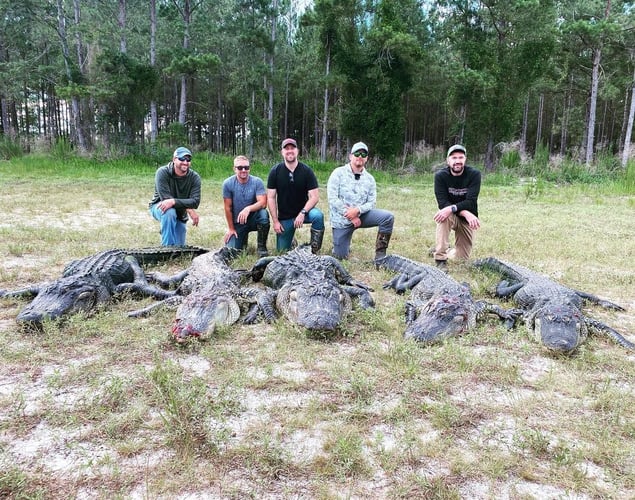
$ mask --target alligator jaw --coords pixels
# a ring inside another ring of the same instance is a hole
[[[212,296],[208,294],[198,294],[194,293],[186,297],[178,309],[172,328],[172,333],[176,342],[183,342],[192,337],[205,339],[212,335],[217,327],[234,324],[240,316],[240,307],[233,297],[225,296]]]
[[[575,308],[567,306],[545,306],[536,312],[533,325],[533,333],[535,337],[544,347],[550,351],[563,354],[570,354],[577,348],[585,337],[587,331],[580,311]],[[529,325],[531,331],[532,325]]]

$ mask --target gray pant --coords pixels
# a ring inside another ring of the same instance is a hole
[[[391,234],[393,230],[394,220],[394,216],[391,212],[381,209],[373,209],[359,216],[362,224],[359,228],[378,227],[378,232]],[[333,256],[339,259],[343,259],[347,258],[350,252],[350,246],[353,234],[356,229],[352,224],[345,228],[332,228],[333,236]]]

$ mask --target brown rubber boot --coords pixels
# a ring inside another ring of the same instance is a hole
[[[321,248],[323,240],[325,230],[318,230],[311,228],[310,232],[311,234],[310,243],[311,249],[313,254],[318,254]]]
[[[384,233],[378,232],[377,234],[375,250],[375,261],[376,261],[386,256],[386,251],[389,245],[391,237],[391,233]]]

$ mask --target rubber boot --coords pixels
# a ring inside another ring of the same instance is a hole
[[[325,230],[318,230],[311,228],[310,232],[311,234],[310,242],[311,250],[313,254],[318,254],[321,248],[323,240]]]
[[[386,256],[386,251],[389,245],[392,233],[384,233],[378,232],[376,240],[375,253],[375,262],[382,258]]]
[[[258,257],[265,257],[269,255],[267,248],[267,241],[270,229],[270,224],[257,224],[257,253]]]

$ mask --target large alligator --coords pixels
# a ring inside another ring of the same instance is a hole
[[[438,342],[450,337],[470,331],[476,326],[477,319],[487,313],[495,314],[505,321],[506,327],[511,328],[521,311],[515,309],[506,310],[498,305],[479,300],[474,300],[468,286],[458,282],[439,269],[398,255],[391,254],[376,261],[376,266],[399,273],[385,284],[383,288],[392,288],[400,295],[411,289],[410,295],[405,305],[405,313],[406,329],[403,337],[427,344]]]
[[[608,309],[620,311],[624,310],[621,306],[588,293],[575,290],[559,284],[543,275],[523,267],[490,257],[476,261],[472,264],[477,268],[496,272],[504,278],[496,287],[496,297],[513,297],[514,302],[524,311],[523,319],[530,333],[549,350],[561,353],[569,353],[575,350],[587,336],[589,331],[607,334],[623,347],[633,350],[635,346],[614,329],[594,319],[585,316],[581,310],[585,302],[596,304]]]
[[[148,279],[165,288],[171,288],[177,285],[176,294],[139,310],[128,313],[132,317],[146,316],[155,309],[163,306],[178,307],[172,327],[172,333],[176,341],[181,343],[193,338],[204,338],[210,336],[218,326],[234,324],[240,317],[244,309],[248,309],[245,319],[246,323],[254,321],[258,312],[256,297],[260,290],[241,286],[242,279],[249,277],[249,272],[232,269],[229,264],[240,252],[234,248],[224,247],[216,251],[207,253],[194,258],[190,266],[182,272],[170,277],[157,273],[147,274]]]
[[[40,327],[43,321],[55,319],[80,312],[89,314],[96,311],[98,307],[110,301],[114,295],[126,292],[132,292],[144,296],[150,296],[161,299],[174,295],[174,291],[160,289],[149,284],[144,276],[143,265],[167,261],[177,257],[199,255],[210,250],[198,247],[157,247],[137,249],[112,249],[100,252],[87,257],[69,262],[65,267],[62,277],[53,281],[10,291],[0,291],[0,297],[34,297],[30,303],[20,311],[16,319],[19,324]]]
[[[280,256],[264,257],[257,261],[250,272],[254,281],[261,281],[268,287],[256,297],[266,321],[272,321],[277,317],[276,310],[292,322],[311,331],[334,331],[352,308],[352,299],[357,299],[360,307],[366,309],[374,307],[374,301],[370,293],[371,289],[362,283],[355,281],[338,260],[333,257],[313,254],[309,246],[304,245]]]

